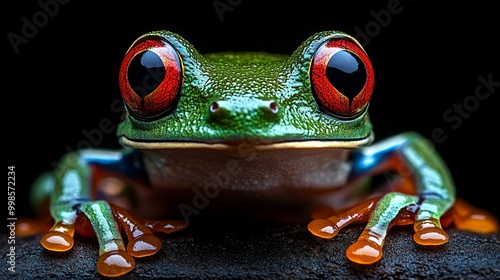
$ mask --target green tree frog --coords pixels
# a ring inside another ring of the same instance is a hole
[[[51,251],[66,251],[72,249],[75,232],[85,236],[96,235],[99,245],[98,272],[105,276],[120,276],[133,270],[136,257],[150,256],[158,251],[162,243],[155,233],[170,233],[186,228],[191,218],[208,209],[226,209],[218,213],[243,213],[242,208],[251,207],[267,216],[289,217],[309,210],[307,227],[312,234],[322,238],[332,238],[344,227],[353,222],[365,222],[366,226],[359,239],[346,250],[347,258],[355,263],[370,264],[380,261],[386,233],[394,225],[414,225],[414,242],[424,245],[442,245],[450,239],[443,228],[453,223],[460,229],[489,233],[498,230],[498,223],[492,215],[456,197],[454,182],[445,164],[428,141],[415,132],[407,132],[373,144],[374,134],[367,110],[374,87],[374,70],[366,52],[355,38],[342,32],[332,31],[319,32],[306,39],[290,56],[260,52],[229,52],[201,54],[181,36],[168,31],[155,31],[140,36],[126,52],[118,76],[125,114],[117,129],[117,135],[123,150],[88,149],[64,155],[51,178],[53,185],[49,209],[54,225],[41,238],[42,246]],[[382,173],[388,178],[376,188],[369,188]],[[128,200],[124,194],[132,194]]]

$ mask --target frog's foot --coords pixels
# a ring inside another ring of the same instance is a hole
[[[457,198],[454,205],[451,210],[452,214],[452,219],[455,226],[459,229],[473,232],[484,233],[491,233],[498,232],[500,229],[499,221],[490,213],[482,209],[477,208],[459,198]]]
[[[188,225],[183,221],[170,221],[170,220],[150,222],[144,222],[134,217],[126,210],[114,205],[110,205],[118,228],[121,231],[125,232],[128,242],[125,251],[121,239],[111,240],[117,244],[112,244],[111,249],[104,248],[105,253],[101,253],[99,260],[97,264],[99,272],[103,275],[108,276],[119,276],[128,272],[134,268],[135,264],[133,257],[144,257],[153,255],[161,248],[162,244],[161,240],[152,233],[157,232],[170,233],[184,229]]]
[[[357,205],[345,211],[325,219],[317,219],[312,221],[308,226],[309,231],[315,235],[324,238],[333,238],[339,231],[341,229],[356,221],[368,221],[374,210],[377,204],[381,199],[379,196]],[[378,261],[382,255],[382,247],[385,235],[376,228],[374,227],[367,227],[356,242],[347,249],[346,254],[351,261],[362,264],[369,264]],[[316,211],[315,215],[322,215],[328,212],[328,208],[323,208]]]
[[[126,233],[128,241],[127,248],[127,252],[136,257],[143,257],[155,254],[160,248],[162,244],[160,239],[152,234],[160,232],[169,234],[187,228],[187,223],[182,220],[169,220],[141,221],[133,216],[126,210],[115,205],[111,205],[115,218],[118,223],[120,229],[121,229]]]
[[[82,203],[78,209],[84,214],[75,219],[75,223],[78,233],[86,236],[94,234],[97,238],[99,245],[99,258],[97,262],[97,270],[101,275],[109,277],[115,277],[123,275],[133,270],[135,266],[135,262],[134,258],[135,254],[134,250],[128,251],[125,246],[124,242],[120,233],[121,230],[125,231],[130,240],[135,240],[128,235],[135,230],[132,223],[129,228],[126,227],[126,218],[122,218],[115,208],[110,206],[106,201],[90,201]],[[141,250],[136,250],[140,252],[137,256],[141,256]],[[128,242],[133,244],[135,242]]]
[[[367,225],[356,242],[349,247],[346,252],[346,256],[353,262],[363,264],[371,264],[380,260],[383,254],[382,248],[388,231],[393,225],[403,225],[414,224],[415,233],[414,239],[418,244],[425,245],[440,245],[448,241],[448,236],[441,227],[440,218],[446,208],[447,201],[433,198],[422,199],[418,196],[411,195],[395,192],[390,192],[380,198],[373,198],[364,202],[345,211],[325,219],[317,219],[312,221],[308,227],[310,232],[317,236],[324,238],[331,238],[335,236],[340,229],[356,221],[366,221]],[[437,213],[432,212],[428,209],[438,209]]]
[[[66,215],[60,215],[52,228],[42,236],[40,243],[48,250],[61,252],[70,250],[74,244],[73,238],[75,231],[82,236],[96,236],[99,244],[99,258],[97,262],[97,270],[101,275],[109,277],[117,277],[125,274],[133,270],[135,266],[135,257],[145,257],[155,254],[161,247],[162,243],[160,239],[153,235],[153,231],[158,232],[170,233],[183,229],[188,225],[182,221],[170,221],[144,222],[134,217],[126,210],[105,201],[87,201],[77,205],[64,205],[65,209],[79,209],[64,212],[60,212]],[[125,232],[128,242],[126,247],[121,235],[121,232]]]
[[[72,214],[70,218],[57,222],[49,232],[42,236],[41,243],[47,249],[53,251],[66,251],[72,248],[73,244],[73,236],[75,232],[83,236],[96,236],[99,244],[99,258],[97,262],[97,270],[101,275],[109,277],[115,277],[123,275],[133,270],[135,266],[135,262],[134,257],[143,257],[151,255],[157,252],[161,246],[161,241],[153,235],[150,229],[138,222],[127,213],[124,209],[113,206],[104,201],[87,201],[77,206],[81,212]],[[126,248],[120,232],[124,230],[129,241]]]

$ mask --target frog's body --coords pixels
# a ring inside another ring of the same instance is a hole
[[[359,263],[373,263],[381,258],[385,234],[392,225],[414,223],[415,241],[426,246],[444,244],[449,239],[441,225],[441,217],[456,203],[454,184],[445,164],[422,137],[414,133],[405,133],[370,146],[374,137],[367,111],[374,84],[373,68],[364,50],[354,38],[340,32],[321,32],[310,37],[290,56],[261,53],[225,53],[201,55],[184,39],[170,31],[147,33],[134,42],[126,54],[120,70],[120,86],[127,113],[117,132],[123,150],[113,151],[88,150],[66,155],[58,168],[51,203],[51,213],[56,225],[41,239],[42,245],[49,250],[64,251],[72,247],[74,230],[87,234],[85,223],[89,221],[99,241],[100,248],[99,273],[109,276],[122,275],[135,267],[133,258],[154,254],[162,244],[152,233],[182,230],[190,216],[203,210],[200,205],[173,204],[171,194],[177,191],[204,198],[197,203],[221,197],[231,197],[231,204],[245,204],[238,198],[252,197],[252,203],[259,200],[298,203],[302,199],[315,206],[327,203],[335,207],[348,207],[345,211],[328,214],[316,212],[316,219],[309,224],[309,230],[320,237],[331,238],[343,227],[354,221],[366,221],[367,225],[362,235],[347,251],[348,258]],[[118,178],[121,185],[133,185],[139,195],[147,198],[140,205],[138,213],[150,217],[163,217],[155,211],[162,207],[178,209],[185,221],[140,221],[129,215],[127,210],[102,200],[95,200],[93,186],[111,175]],[[359,196],[366,179],[389,170],[395,171],[399,175],[384,192],[369,196]],[[457,225],[474,230],[467,221],[472,220],[482,226],[478,231],[489,232],[497,229],[496,221],[485,214],[485,219],[453,216]],[[126,247],[119,231],[124,231],[129,241]],[[169,204],[160,194],[170,194]],[[460,203],[461,210],[471,210]]]

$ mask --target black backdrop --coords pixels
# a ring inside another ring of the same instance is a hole
[[[7,153],[6,166],[14,165],[16,169],[16,217],[31,214],[25,204],[29,186],[38,173],[47,170],[68,150],[73,150],[87,138],[83,131],[96,131],[103,118],[117,124],[119,117],[112,105],[119,97],[117,75],[123,54],[136,37],[150,30],[167,29],[180,34],[194,45],[201,53],[230,50],[239,51],[251,50],[290,53],[304,40],[317,31],[336,29],[360,36],[376,70],[375,90],[369,110],[378,140],[408,130],[414,130],[433,140],[438,151],[448,163],[456,182],[459,196],[500,216],[499,202],[494,193],[498,186],[498,137],[494,135],[498,127],[496,109],[500,87],[498,32],[497,13],[493,5],[476,1],[472,4],[427,4],[420,1],[401,0],[373,1],[303,1],[272,5],[263,1],[237,0],[186,1],[174,4],[167,1],[135,1],[133,5],[55,0],[43,0],[15,4],[5,9],[3,55],[8,63],[2,63],[4,80],[2,106],[4,113],[4,149]],[[104,132],[102,140],[96,141],[96,146],[106,148],[118,147],[114,132]],[[499,82],[489,88],[483,87],[481,96],[476,96],[476,89],[481,83],[478,77]],[[441,144],[433,135],[434,129],[441,129],[448,137]],[[455,111],[460,105],[464,109],[462,114]],[[453,119],[444,118],[446,111]]]

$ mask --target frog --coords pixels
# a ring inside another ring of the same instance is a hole
[[[99,249],[96,269],[102,276],[117,277],[132,272],[136,259],[153,255],[163,246],[158,234],[170,234],[186,229],[192,218],[218,203],[238,215],[244,213],[238,209],[259,205],[265,217],[274,213],[284,218],[306,212],[304,225],[313,236],[330,240],[350,224],[361,223],[365,226],[357,241],[345,250],[349,262],[370,265],[382,260],[384,242],[390,229],[398,225],[414,227],[413,242],[425,246],[441,246],[450,240],[445,228],[453,225],[463,230],[490,234],[499,230],[498,221],[492,214],[457,197],[455,185],[449,169],[430,141],[417,132],[410,131],[376,141],[368,110],[375,83],[374,67],[364,47],[353,36],[341,31],[320,31],[305,40],[290,54],[279,54],[260,51],[225,51],[201,54],[185,39],[178,34],[167,30],[157,30],[140,35],[126,51],[119,69],[118,81],[124,113],[116,130],[120,149],[89,148],[70,152],[62,156],[57,168],[34,185],[49,187],[51,227],[41,235],[40,244],[49,251],[64,252],[73,248],[75,235],[96,236]],[[274,205],[284,211],[273,210]]]

